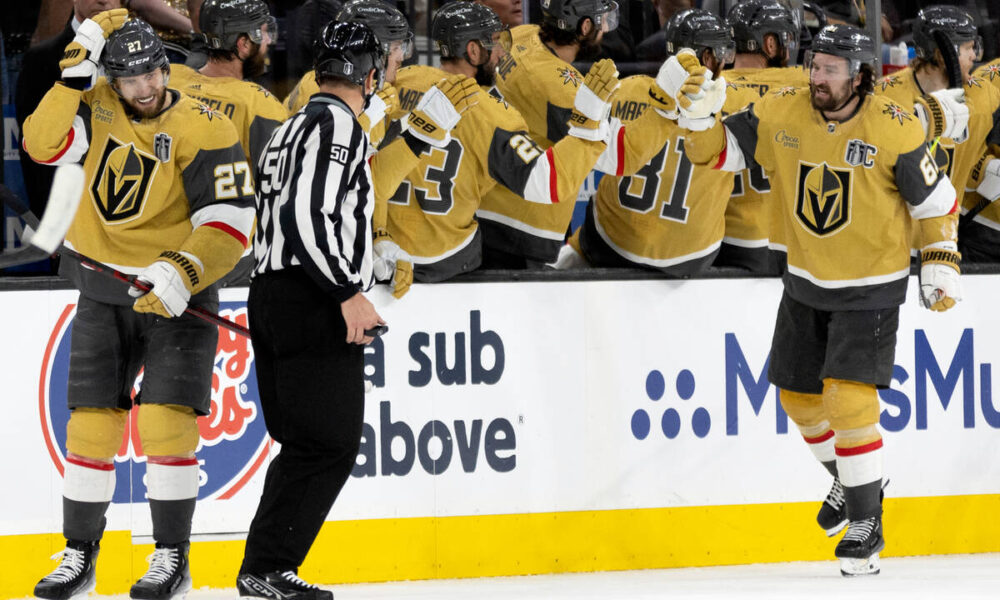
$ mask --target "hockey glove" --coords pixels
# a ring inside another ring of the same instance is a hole
[[[686,107],[680,99],[678,102],[680,106],[679,111],[681,116],[678,121],[678,126],[691,131],[703,131],[712,127],[715,123],[715,116],[722,108],[725,101],[727,84],[721,75],[718,79],[708,81],[699,88],[703,91],[703,96],[699,99],[691,101]],[[679,98],[690,99],[690,95],[682,94]],[[682,90],[689,85],[685,84]]]
[[[925,247],[921,252],[920,289],[921,302],[924,307],[934,311],[945,311],[953,307],[961,298],[960,271],[959,263],[962,257],[955,248],[955,242],[943,242]]]
[[[976,190],[979,195],[990,201],[994,201],[1000,198],[1000,159],[992,159],[986,163],[982,170],[981,180]]]
[[[610,99],[615,90],[619,87],[618,72],[614,62],[609,59],[602,59],[593,64],[584,79],[584,83],[578,90],[575,96],[573,110],[570,116],[568,135],[591,141],[602,141],[608,138],[610,130],[607,120],[611,108]]]
[[[462,113],[478,103],[479,89],[474,80],[458,75],[443,79],[424,93],[417,105],[408,117],[406,131],[418,139],[438,148],[446,147],[451,141],[450,131],[458,124]]]
[[[926,138],[928,142],[940,137],[950,138],[957,143],[964,141],[968,136],[969,108],[965,101],[964,89],[958,88],[940,90],[917,98],[914,111],[925,130]]]
[[[682,49],[681,51],[667,59],[661,66],[655,79],[656,85],[665,93],[676,101],[683,103],[679,96],[685,87],[684,93],[692,94],[695,98],[689,98],[688,101],[699,98],[698,89],[710,75],[705,67],[701,65],[692,49]],[[694,87],[685,88],[686,83]]]
[[[400,118],[400,105],[398,99],[396,88],[389,83],[385,83],[382,88],[371,99],[368,106],[363,113],[359,116],[358,121],[366,132],[370,134],[374,128],[386,118],[390,121]]]
[[[667,92],[654,82],[650,85],[649,96],[651,105],[658,114],[667,119],[674,121],[678,120],[679,114],[676,102]]]
[[[125,9],[115,9],[99,13],[92,18],[85,19],[78,28],[74,39],[67,45],[59,65],[62,81],[68,86],[82,91],[94,86],[99,75],[99,65],[100,57],[109,34],[120,27],[126,20],[129,12]]]
[[[138,273],[137,279],[152,287],[148,293],[134,287],[128,290],[130,296],[137,298],[133,307],[136,312],[145,313],[154,313],[164,317],[175,317],[183,314],[190,300],[192,289],[200,282],[204,269],[201,263],[195,256],[185,252],[167,251],[160,254],[159,259]]]
[[[398,299],[405,295],[413,282],[413,266],[411,257],[394,242],[388,232],[383,229],[376,229],[373,250],[374,258],[373,269],[376,280],[390,282],[393,296]]]

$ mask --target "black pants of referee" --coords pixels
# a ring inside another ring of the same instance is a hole
[[[259,392],[266,426],[271,437],[282,445],[279,454],[270,462],[258,508],[249,530],[241,573],[261,573],[299,569],[335,500],[353,468],[361,439],[364,407],[363,346],[346,343],[346,328],[339,303],[321,291],[301,267],[292,268],[255,277],[250,286],[248,305],[249,325],[252,335]]]

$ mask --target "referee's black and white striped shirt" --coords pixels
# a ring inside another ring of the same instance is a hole
[[[367,157],[368,139],[349,107],[335,96],[321,93],[313,96],[308,104],[275,130],[259,158],[256,173],[257,188],[256,199],[257,226],[254,242],[255,276],[301,264],[318,285],[340,302],[360,291],[368,290],[373,282],[371,219],[374,207],[374,193]]]

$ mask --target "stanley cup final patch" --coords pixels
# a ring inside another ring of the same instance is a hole
[[[160,132],[155,135],[154,140],[154,152],[158,160],[163,163],[169,162],[171,157],[172,139],[170,135]]]

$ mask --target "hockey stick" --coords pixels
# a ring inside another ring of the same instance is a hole
[[[101,262],[86,256],[62,244],[62,239],[69,226],[67,222],[62,235],[57,238],[55,250],[49,251],[39,258],[44,258],[56,252],[63,256],[76,260],[83,267],[113,278],[128,284],[144,292],[150,292],[152,287],[137,279],[135,275],[127,274],[117,270]],[[184,312],[191,315],[250,339],[251,337],[249,329],[232,321],[199,307],[188,306]],[[37,218],[21,200],[7,190],[0,199],[9,206],[34,230],[40,232],[44,224],[45,220],[40,225]],[[80,168],[80,191],[82,194],[83,182],[83,172]],[[45,218],[49,216],[52,206],[50,204],[45,210]],[[33,246],[38,235],[37,232],[31,239]],[[53,190],[55,190],[56,180],[53,181]],[[46,251],[47,245],[39,251]],[[72,222],[72,214],[67,221]],[[78,192],[77,199],[81,196]]]
[[[959,228],[963,227],[974,220],[974,218],[993,202],[982,196],[974,207],[959,218]]]
[[[0,269],[39,261],[49,257],[58,250],[75,216],[83,190],[84,182],[83,169],[77,164],[59,166],[54,176],[48,202],[41,223],[33,214],[30,219],[25,219],[32,231],[26,245],[13,251],[0,254]],[[0,201],[12,207],[22,216],[30,212],[13,193],[8,187],[0,185]]]

